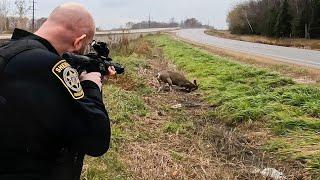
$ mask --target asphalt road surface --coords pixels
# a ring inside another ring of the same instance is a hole
[[[302,65],[315,67],[320,68],[320,51],[309,50],[294,48],[285,47],[270,45],[255,43],[240,41],[221,38],[208,35],[204,33],[204,29],[183,29],[174,31],[178,37],[191,41],[202,44],[207,45],[214,46],[228,50],[245,53],[248,54],[261,56],[270,58],[281,61]]]

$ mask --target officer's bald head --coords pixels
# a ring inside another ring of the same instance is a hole
[[[61,5],[52,11],[48,19],[48,22],[51,22],[55,24],[63,26],[66,28],[75,32],[79,35],[85,34],[92,37],[95,31],[95,26],[94,21],[91,15],[82,5],[75,3],[68,3]]]
[[[47,20],[36,33],[38,35],[46,39],[51,42],[60,54],[66,51],[79,52],[81,53],[86,44],[87,43],[92,40],[95,32],[95,26],[94,21],[91,15],[82,5],[75,3],[66,3],[55,8],[49,16]]]

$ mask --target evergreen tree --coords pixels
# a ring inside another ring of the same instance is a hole
[[[266,21],[265,25],[266,29],[265,27],[265,32],[264,34],[268,36],[275,36],[274,31],[275,26],[277,21],[277,15],[278,13],[276,9],[274,8],[273,8],[269,10],[266,16],[266,20],[264,21]]]
[[[293,19],[292,24],[292,35],[295,37],[304,38],[305,36],[305,24],[306,22],[304,17],[304,13],[300,13],[302,14],[299,14]]]
[[[313,38],[320,38],[320,0],[313,0],[313,15],[311,24],[310,29],[310,37]]]
[[[291,33],[291,23],[292,17],[289,13],[289,5],[288,0],[284,0],[280,8],[280,10],[278,14],[277,21],[275,25],[275,30],[274,32],[277,37],[289,37]]]
[[[320,38],[320,0],[248,0],[234,7],[229,13],[228,17],[229,29],[232,33],[241,34],[252,34],[265,35],[273,37],[289,37],[312,38]]]

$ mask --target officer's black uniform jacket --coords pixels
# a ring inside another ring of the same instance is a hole
[[[90,81],[81,82],[81,87],[78,83],[78,78],[68,64],[60,58],[56,50],[49,42],[42,38],[22,30],[16,29],[14,33],[11,41],[15,42],[25,40],[31,45],[39,43],[43,47],[25,51],[17,55],[10,60],[5,69],[0,83],[0,179],[19,179],[23,180],[36,179],[55,179],[59,180],[70,179],[79,179],[84,155],[99,156],[105,153],[109,149],[110,133],[110,125],[108,115],[102,100],[102,95],[97,85]]]

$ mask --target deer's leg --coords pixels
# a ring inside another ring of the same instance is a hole
[[[161,84],[161,82],[157,92],[160,92],[163,88]]]
[[[163,90],[165,83],[162,83],[159,79],[159,85],[160,85],[157,92],[159,92]]]
[[[170,91],[171,93],[172,89],[173,84],[171,78],[168,78],[166,79],[168,84],[169,84]]]
[[[157,92],[159,92],[163,89],[162,84],[162,82],[160,78],[160,73],[158,73],[156,77],[157,80],[159,84],[159,87]]]

